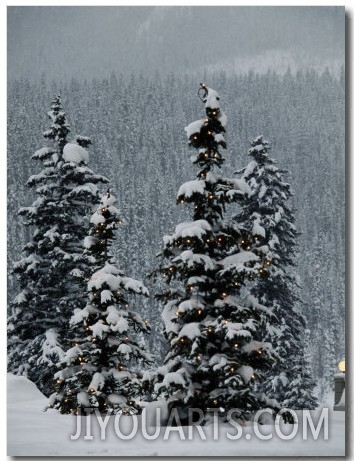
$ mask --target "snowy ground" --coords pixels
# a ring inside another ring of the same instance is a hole
[[[43,412],[47,400],[34,385],[25,378],[8,375],[7,435],[8,439],[7,452],[9,456],[186,456],[190,457],[195,456],[304,456],[345,456],[345,412],[329,412],[328,419],[329,423],[328,440],[324,440],[324,429],[320,433],[315,441],[309,428],[307,440],[303,440],[303,427],[301,416],[296,436],[288,440],[282,440],[277,434],[274,425],[261,426],[261,432],[265,435],[272,435],[271,440],[258,440],[253,426],[243,426],[242,435],[238,440],[228,440],[227,434],[236,435],[236,429],[226,424],[220,427],[218,437],[214,441],[214,425],[202,428],[207,439],[202,441],[197,428],[193,429],[192,439],[188,440],[188,428],[183,428],[186,440],[181,440],[181,435],[178,431],[183,429],[174,427],[167,440],[163,440],[166,428],[162,428],[160,436],[155,440],[145,440],[139,427],[136,437],[125,441],[116,432],[114,424],[116,418],[112,415],[108,421],[105,440],[101,440],[99,424],[96,417],[92,417],[92,440],[85,440],[87,418],[82,418],[82,435],[76,440],[71,440],[71,435],[76,434],[77,417],[62,415],[53,410]],[[125,417],[118,422],[122,434],[129,434],[131,430],[131,418]],[[277,428],[287,435],[293,427],[288,425]],[[147,428],[150,434],[154,433],[154,428]]]

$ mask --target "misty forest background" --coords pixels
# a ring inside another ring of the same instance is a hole
[[[306,14],[299,8],[282,7],[278,8],[152,7],[87,8],[71,7],[10,7],[8,15],[8,234],[9,301],[17,294],[18,287],[10,271],[33,230],[25,228],[17,214],[19,207],[30,205],[34,198],[25,185],[30,175],[38,172],[38,166],[29,157],[46,143],[41,133],[49,127],[47,114],[52,98],[60,91],[73,135],[88,135],[93,141],[89,165],[94,171],[108,177],[126,221],[119,234],[114,250],[120,265],[130,276],[142,279],[153,295],[159,289],[146,276],[157,264],[156,255],[161,248],[163,235],[171,232],[177,223],[189,220],[185,207],[176,206],[176,196],[180,184],[194,178],[198,168],[192,167],[184,126],[203,115],[203,105],[197,96],[198,82],[203,81],[220,93],[223,109],[228,116],[226,162],[223,168],[225,175],[232,176],[234,171],[247,165],[249,141],[261,134],[272,144],[271,156],[290,172],[287,178],[293,189],[298,229],[301,233],[297,263],[302,286],[303,309],[311,334],[310,351],[320,399],[327,399],[338,361],[344,353],[345,292],[344,287],[345,210],[344,206],[345,98],[343,10],[336,8],[308,8]],[[135,307],[151,322],[153,332],[149,339],[151,351],[161,363],[166,344],[161,334],[161,314],[159,304],[152,297]],[[94,20],[99,11],[101,20],[99,27]]]

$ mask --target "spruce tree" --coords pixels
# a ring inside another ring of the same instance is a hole
[[[244,245],[253,245],[253,250],[263,262],[263,266],[260,270],[261,275],[251,288],[251,293],[264,305],[271,308],[277,319],[276,325],[270,325],[264,318],[262,336],[275,344],[276,351],[280,358],[269,373],[266,383],[261,387],[285,407],[294,409],[315,408],[313,394],[314,382],[304,376],[309,376],[308,364],[304,369],[304,334],[306,326],[305,319],[301,312],[302,303],[299,293],[300,289],[295,271],[295,263],[298,233],[294,223],[295,219],[290,200],[293,194],[289,184],[282,179],[287,172],[277,167],[275,161],[269,155],[270,145],[260,136],[251,142],[249,155],[252,159],[248,166],[239,172],[252,191],[250,196],[244,201],[241,212],[236,218],[244,234],[251,237],[244,239]],[[305,398],[308,391],[308,399]]]
[[[83,302],[79,281],[85,277],[87,262],[83,256],[83,240],[88,228],[88,214],[94,204],[99,202],[99,194],[97,184],[107,182],[106,178],[95,174],[87,167],[88,153],[85,148],[91,144],[90,138],[78,136],[73,142],[68,140],[70,129],[59,95],[54,98],[48,115],[51,121],[50,129],[44,133],[44,137],[50,141],[50,145],[42,148],[33,154],[32,159],[41,163],[43,167],[41,172],[30,177],[26,185],[35,191],[37,197],[31,206],[20,209],[19,214],[25,218],[25,225],[34,228],[31,240],[23,249],[23,258],[14,264],[13,269],[21,290],[11,303],[11,315],[8,322],[9,334],[8,346],[9,350],[8,365],[11,372],[25,375],[37,385],[41,391],[48,395],[52,392],[51,383],[53,374],[54,364],[63,357],[65,346],[61,341],[74,307]]]
[[[142,394],[139,376],[139,370],[142,364],[151,362],[152,358],[144,349],[141,339],[141,333],[149,331],[149,321],[143,321],[139,314],[130,309],[131,294],[139,294],[148,297],[148,290],[141,282],[125,276],[123,272],[116,267],[109,249],[115,237],[115,231],[122,222],[119,211],[115,206],[116,198],[108,191],[103,197],[99,206],[91,218],[89,235],[85,240],[86,254],[90,258],[93,271],[87,285],[88,302],[84,308],[76,308],[71,318],[68,336],[71,345],[58,365],[60,369],[55,375],[54,383],[56,391],[51,397],[50,404],[64,413],[78,413],[79,409],[96,408],[103,412],[111,409],[114,413],[135,414],[141,411],[140,401]]]
[[[318,401],[315,392],[316,383],[310,371],[311,367],[310,353],[309,348],[310,330],[306,329],[303,335],[304,349],[300,351],[300,357],[295,361],[293,373],[294,377],[291,382],[290,385],[286,386],[284,397],[283,406],[286,408],[301,409],[315,409],[318,405]]]
[[[241,291],[246,279],[258,276],[259,272],[258,256],[248,249],[241,249],[242,237],[235,224],[225,219],[225,206],[230,203],[237,203],[247,195],[249,188],[243,181],[226,179],[213,173],[225,162],[220,148],[227,148],[224,136],[227,116],[221,111],[218,93],[202,84],[199,95],[205,104],[206,118],[192,123],[186,127],[189,144],[199,152],[191,160],[200,167],[196,179],[182,184],[178,192],[177,203],[189,205],[192,211],[192,220],[178,224],[173,234],[164,237],[159,271],[168,285],[167,290],[156,295],[163,303],[164,334],[169,344],[164,365],[157,370],[155,390],[159,397],[175,402],[181,409],[198,408],[204,411],[213,408],[223,415],[228,409],[235,409],[239,418],[247,419],[253,411],[272,403],[263,395],[254,391],[254,385],[275,360],[271,345],[256,338],[261,317],[270,315],[267,309],[260,305],[252,295],[242,300]]]

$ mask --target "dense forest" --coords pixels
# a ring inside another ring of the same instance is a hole
[[[30,204],[34,200],[26,185],[28,178],[39,170],[31,155],[45,144],[41,133],[47,129],[47,112],[53,96],[60,92],[73,137],[77,134],[89,136],[93,141],[89,165],[93,172],[107,176],[125,220],[112,251],[118,259],[121,267],[134,277],[143,280],[152,295],[160,289],[146,277],[159,264],[156,255],[162,248],[162,237],[173,229],[176,223],[191,218],[175,203],[179,185],[191,178],[190,151],[183,128],[198,116],[196,94],[201,76],[189,75],[184,77],[175,75],[147,77],[143,75],[124,77],[113,74],[107,79],[72,79],[70,83],[52,81],[43,74],[41,81],[35,83],[25,79],[11,80],[8,85],[8,236],[9,302],[18,291],[11,269],[31,233],[23,225],[17,213],[19,208]],[[344,289],[345,185],[345,143],[344,70],[337,76],[327,70],[320,73],[313,71],[279,74],[274,73],[234,75],[218,72],[202,75],[208,85],[218,90],[228,119],[226,162],[223,168],[224,174],[233,177],[235,170],[247,166],[249,141],[262,134],[271,143],[271,156],[277,160],[279,167],[289,170],[287,179],[295,193],[294,200],[297,227],[300,234],[297,265],[304,303],[302,307],[310,331],[309,346],[314,374],[319,383],[318,393],[322,399],[330,387],[337,362],[344,352],[345,293]],[[160,306],[152,297],[141,302],[141,315],[150,319],[153,333],[150,338],[150,348],[159,362],[163,358],[165,345],[162,335]]]

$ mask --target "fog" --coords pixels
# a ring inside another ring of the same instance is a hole
[[[280,72],[312,67],[319,71],[328,66],[331,70],[337,70],[344,63],[344,7],[218,7],[214,6],[196,7],[177,6],[133,7],[121,6],[107,7],[58,7],[22,6],[8,8],[8,75],[10,79],[25,75],[33,80],[44,74],[49,78],[94,77],[107,76],[113,71],[119,74],[142,73],[146,74],[200,72],[204,70],[220,70],[243,73],[251,69],[257,72],[265,72],[268,68]]]

